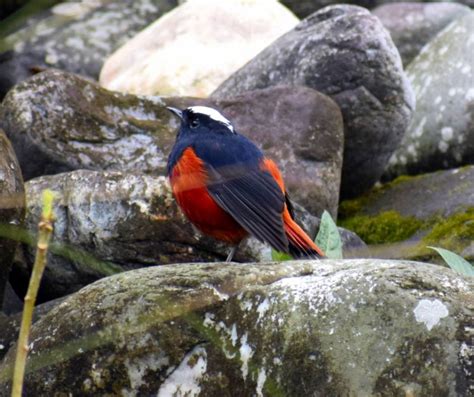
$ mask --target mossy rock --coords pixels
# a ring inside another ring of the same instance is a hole
[[[427,249],[428,245],[439,246],[461,254],[465,252],[468,260],[472,260],[472,250],[474,235],[474,166],[467,166],[462,168],[411,177],[402,176],[389,183],[375,188],[366,194],[356,199],[342,202],[339,211],[339,225],[355,232],[368,244],[389,244],[382,250],[377,249],[376,253],[392,257],[415,258],[429,260],[437,258],[437,254]]]
[[[474,315],[474,280],[457,275],[451,270],[423,263],[366,259],[358,260],[293,261],[279,263],[239,264],[220,263],[171,265],[135,270],[100,280],[69,297],[34,324],[31,334],[32,344],[27,366],[25,394],[37,397],[58,395],[105,396],[309,396],[316,390],[323,396],[432,396],[469,395],[473,382],[470,372],[472,368],[472,319]],[[13,346],[0,366],[0,397],[10,396],[10,378],[15,350]]]

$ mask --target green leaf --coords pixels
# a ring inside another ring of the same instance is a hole
[[[467,261],[463,258],[455,253],[445,249],[441,248],[428,246],[427,248],[432,249],[439,253],[444,260],[450,268],[461,275],[474,276],[474,266]]]
[[[318,245],[328,258],[333,259],[343,259],[342,250],[342,242],[340,236],[339,231],[335,223],[329,213],[325,210],[322,215],[321,220],[319,231],[314,242]]]
[[[271,253],[272,260],[277,261],[283,261],[292,260],[293,258],[288,254],[277,251],[273,249],[272,248]]]

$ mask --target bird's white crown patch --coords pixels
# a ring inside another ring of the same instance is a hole
[[[187,109],[193,113],[197,113],[202,114],[209,116],[212,119],[221,123],[225,125],[228,129],[234,133],[235,132],[232,123],[227,119],[219,112],[215,109],[209,107],[203,106],[192,106]]]

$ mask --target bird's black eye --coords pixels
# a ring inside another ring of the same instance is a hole
[[[195,128],[199,127],[200,124],[199,121],[200,120],[194,119],[192,121],[191,119],[190,126],[190,127],[194,129]]]

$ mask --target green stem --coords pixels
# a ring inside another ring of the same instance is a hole
[[[53,207],[54,193],[48,189],[43,192],[43,210],[39,227],[39,232],[36,255],[27,293],[25,297],[20,332],[17,344],[16,357],[13,378],[12,397],[22,397],[23,382],[28,351],[28,343],[34,307],[43,272],[45,268],[47,260],[47,253],[49,244],[53,230],[54,217],[53,212]]]

